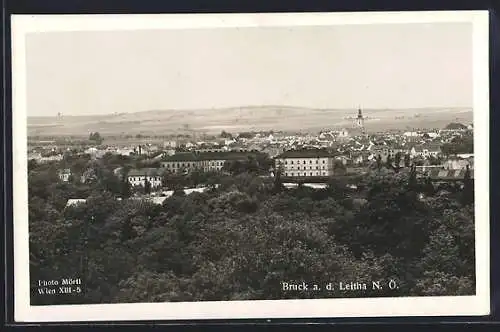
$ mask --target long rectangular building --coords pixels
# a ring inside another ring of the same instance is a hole
[[[282,175],[289,177],[303,177],[326,176],[331,176],[334,172],[334,156],[329,151],[322,149],[309,149],[305,150],[294,150],[286,151],[279,155],[275,159],[275,165],[276,169],[282,168]]]
[[[264,156],[264,154],[260,152],[215,151],[213,152],[191,152],[177,153],[171,156],[165,157],[160,166],[168,171],[175,173],[182,171],[191,171],[196,169],[206,171],[221,171],[225,163],[229,161],[243,161],[248,160],[249,157],[257,157],[260,155]]]

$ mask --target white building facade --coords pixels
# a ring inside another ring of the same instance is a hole
[[[139,186],[144,187],[146,183],[146,179],[150,184],[152,188],[156,188],[161,187],[162,183],[162,172],[156,169],[142,169],[140,170],[132,170],[128,173],[127,178],[128,182],[133,186]]]
[[[290,177],[308,177],[329,176],[333,175],[334,157],[324,150],[297,150],[295,151],[287,151],[275,158],[275,165],[276,169],[281,169],[283,176]]]

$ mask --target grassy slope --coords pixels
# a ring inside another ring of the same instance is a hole
[[[187,128],[198,132],[213,133],[219,133],[223,130],[233,132],[255,130],[267,130],[271,129],[288,131],[350,128],[353,122],[344,118],[356,115],[356,110],[324,109],[312,109],[293,107],[263,106],[261,107],[250,107],[219,109],[195,110],[168,110],[148,111],[133,113],[96,116],[66,116],[60,119],[53,117],[28,117],[28,135],[86,135],[90,132],[97,131],[104,135],[137,134],[160,134],[185,133]],[[377,131],[391,129],[432,128],[441,128],[450,122],[461,122],[467,124],[472,123],[472,111],[467,109],[438,109],[374,110],[366,109],[363,114],[371,119],[366,121],[366,130]]]

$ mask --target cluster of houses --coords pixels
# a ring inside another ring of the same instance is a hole
[[[393,162],[397,155],[401,157],[399,162],[404,163],[404,158],[409,158],[423,167],[454,171],[473,167],[473,154],[444,156],[441,150],[442,145],[466,134],[472,127],[449,128],[442,130],[416,130],[404,132],[389,132],[372,135],[367,135],[364,128],[364,117],[359,109],[358,116],[353,118],[353,128],[347,129],[323,131],[318,134],[299,134],[292,135],[281,132],[258,133],[233,137],[226,135],[217,140],[206,142],[185,142],[179,145],[177,141],[166,142],[162,146],[149,143],[137,146],[122,148],[115,147],[89,148],[79,152],[89,155],[94,159],[102,157],[108,153],[130,156],[144,156],[160,166],[156,168],[131,169],[127,175],[127,180],[134,186],[144,186],[148,181],[152,188],[161,187],[164,172],[186,174],[196,169],[207,172],[214,171],[222,171],[226,162],[248,160],[249,156],[258,157],[259,155],[274,159],[274,169],[280,168],[287,177],[320,177],[336,175],[338,163],[345,166],[365,168],[378,161],[386,163],[390,158]],[[42,162],[62,159],[62,154],[57,154],[53,148],[48,157],[33,153],[28,157]],[[71,171],[66,169],[59,173],[61,181],[70,181]],[[84,174],[81,181],[84,182],[93,175]]]
[[[184,152],[163,156],[159,168],[152,168],[132,169],[127,174],[127,180],[133,186],[145,186],[147,181],[153,189],[162,187],[164,174],[169,173],[186,174],[196,170],[207,171],[222,171],[226,162],[237,161],[243,161],[260,156],[265,156],[261,152],[251,151],[197,151],[193,152]],[[365,168],[357,166],[353,158],[348,165],[348,159],[334,150],[322,149],[301,149],[285,151],[274,158],[274,170],[280,169],[283,176],[300,178],[307,177],[328,177],[338,174],[339,164],[355,167],[359,170]],[[385,162],[390,158],[394,159],[397,153],[401,153],[400,163],[404,166],[404,156],[408,155],[411,159],[420,158],[439,157],[441,153],[438,145],[430,145],[428,146],[415,146],[408,150],[386,146],[376,146],[371,149],[367,159],[374,163],[378,158]],[[466,154],[450,157],[436,165],[425,163],[417,169],[424,172],[431,170],[456,172],[462,171],[467,167],[474,169],[473,154]],[[59,178],[64,182],[68,182],[72,175],[70,169],[62,169],[59,173]],[[84,182],[93,176],[85,173],[81,177],[81,181]],[[274,174],[273,169],[269,169],[270,175]],[[121,174],[117,168],[115,174]]]

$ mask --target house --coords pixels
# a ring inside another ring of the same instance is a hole
[[[130,170],[127,176],[127,181],[133,186],[140,186],[145,187],[146,180],[151,184],[151,188],[159,188],[162,184],[162,177],[164,172],[162,169],[152,168],[145,168],[143,169],[136,169]]]
[[[121,148],[116,150],[116,154],[125,156],[129,156],[134,154],[134,150],[129,148]]]
[[[337,138],[344,139],[349,138],[349,133],[346,129],[342,129],[342,130],[338,132]]]
[[[351,162],[351,160],[348,156],[342,155],[338,156],[335,156],[335,160],[345,166],[346,165],[350,162]]]
[[[367,160],[367,156],[363,155],[365,154],[358,153],[358,154],[352,156],[352,160],[353,164],[363,164],[364,161]]]
[[[279,155],[275,159],[275,166],[277,170],[281,167],[283,176],[292,177],[303,177],[326,176],[331,176],[334,172],[334,156],[328,151],[324,149],[305,149],[303,150],[294,150],[286,151]]]
[[[452,158],[454,159],[449,159],[443,163],[443,168],[447,170],[460,170],[464,169],[468,166],[473,169],[473,165],[471,161],[467,159]]]
[[[369,159],[378,158],[379,154],[380,155],[382,162],[387,162],[388,157],[389,158],[394,159],[397,153],[401,153],[401,159],[404,159],[404,156],[407,152],[407,150],[403,148],[392,147],[388,145],[375,145],[370,149],[371,153],[372,151],[373,157]]]
[[[434,169],[429,171],[426,175],[435,180],[460,180],[464,179],[466,171],[465,169],[457,170],[448,170],[438,169]],[[474,171],[470,169],[470,176],[472,180],[474,177]]]
[[[164,156],[163,160],[165,160],[160,163],[160,167],[166,170],[174,173],[186,171],[191,171],[195,169],[199,168],[199,164],[198,159],[196,153],[188,152],[180,152],[173,155],[168,156]]]
[[[424,157],[438,157],[441,153],[441,147],[439,144],[433,143],[429,143],[431,144],[425,144],[424,147]]]
[[[278,147],[267,147],[263,149],[262,152],[268,154],[269,156],[269,157],[273,158],[284,152],[284,151],[282,148]]]
[[[60,170],[58,175],[60,180],[64,182],[69,182],[70,178],[72,174],[70,169],[62,169],[64,170]]]
[[[474,154],[472,153],[468,154],[464,153],[465,154],[457,154],[456,156],[459,158],[466,159],[470,159],[474,157]]]
[[[57,161],[62,161],[63,159],[63,155],[61,154],[55,154],[57,155],[43,156],[37,160],[37,162],[42,163],[47,163]]]
[[[175,141],[167,141],[163,143],[164,148],[166,148],[175,149],[177,146],[177,142]]]
[[[28,160],[38,160],[42,159],[42,154],[39,152],[30,152],[32,153],[28,153]]]
[[[161,196],[157,197],[134,197],[130,198],[130,200],[135,201],[145,202],[150,203],[156,205],[162,205],[164,201],[169,197],[166,196]]]
[[[86,203],[86,199],[68,199],[67,204],[66,202],[66,207],[75,206],[77,206]]]
[[[419,157],[425,158],[434,157],[438,157],[441,153],[441,149],[440,145],[436,144],[423,144],[425,145],[421,145],[413,146],[411,150],[410,151],[410,155],[412,158]]]
[[[428,138],[434,139],[438,138],[440,136],[438,132],[429,132],[426,134],[430,137]]]
[[[413,131],[409,132],[405,132],[403,135],[403,136],[408,137],[417,137],[421,135],[417,132]]]

